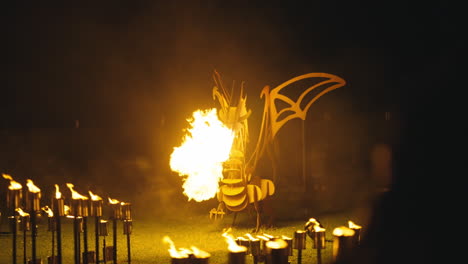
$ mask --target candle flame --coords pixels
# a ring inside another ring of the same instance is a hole
[[[168,251],[171,257],[174,258],[188,258],[188,253],[182,250],[177,250],[174,243],[170,238],[169,236],[164,236],[162,240],[163,240],[163,243],[168,244],[169,248]]]
[[[231,228],[228,228],[222,235],[225,239],[228,245],[228,249],[229,251],[234,253],[239,252],[247,251],[247,249],[245,246],[241,246],[237,244],[232,234],[230,234]]]
[[[88,200],[88,197],[84,196],[80,194],[76,191],[74,189],[74,185],[70,183],[65,184],[67,185],[67,186],[70,190],[72,194],[72,199],[75,200],[80,200],[78,199],[84,200]]]
[[[59,189],[59,188],[58,184],[55,184],[55,190],[56,188],[55,194],[55,198],[57,199],[61,199],[62,197],[62,195]]]
[[[234,133],[219,120],[217,114],[217,109],[213,108],[204,111],[198,110],[194,112],[192,118],[187,120],[190,126],[188,129],[181,146],[175,147],[170,157],[170,166],[173,171],[178,172],[180,177],[185,177],[183,185],[184,193],[188,198],[189,201],[193,199],[198,202],[211,199],[215,196],[219,188],[219,182],[223,177],[223,163],[228,159],[234,139]]]
[[[341,226],[336,228],[333,230],[333,235],[336,236],[353,236],[355,232],[355,231],[345,226]]]
[[[90,196],[92,201],[99,201],[103,199],[99,196],[95,194],[90,191],[88,191],[88,192]]]
[[[35,185],[31,179],[27,179],[27,184],[26,184],[30,192],[35,193],[39,193],[41,190]]]
[[[352,229],[360,229],[363,227],[361,226],[356,224],[352,221],[348,221],[348,227]]]
[[[48,217],[52,217],[54,216],[53,211],[47,206],[45,206],[41,208],[48,216]]]
[[[3,178],[4,178],[10,181],[10,185],[9,185],[8,189],[13,190],[17,190],[22,189],[22,185],[14,180],[13,179],[10,175],[6,174],[4,174],[2,173]]]
[[[29,216],[29,213],[25,212],[20,208],[16,208],[15,211],[19,213],[18,214],[22,217]]]

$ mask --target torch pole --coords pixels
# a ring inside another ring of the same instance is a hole
[[[27,264],[27,251],[26,247],[27,237],[27,230],[25,227],[23,230],[23,263],[26,264]],[[21,220],[24,221],[24,220],[25,219]]]
[[[17,263],[17,220],[16,216],[11,216],[9,217],[10,221],[12,234],[12,263],[15,264]]]
[[[113,263],[116,264],[117,264],[117,219],[118,218],[114,217],[113,222],[113,248],[114,246],[113,255]]]
[[[127,249],[128,263],[130,264],[131,262],[131,254],[130,239],[130,235],[131,234],[127,233]]]
[[[35,210],[33,209],[32,208],[31,215],[31,226],[32,224],[31,230],[32,248],[32,260],[34,264],[36,263],[36,246],[37,228],[37,223],[36,219],[37,215]]]
[[[83,241],[84,251],[83,264],[88,264],[88,245],[87,228],[87,217],[83,217]]]
[[[99,262],[99,229],[100,217],[96,215],[95,218],[95,262],[98,264]]]
[[[62,264],[62,239],[61,232],[62,234],[61,225],[61,218],[59,214],[57,213],[55,213],[57,229],[56,235],[57,245],[57,252],[58,264]]]

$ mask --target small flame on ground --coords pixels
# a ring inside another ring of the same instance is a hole
[[[348,221],[348,227],[352,229],[360,229],[363,227],[361,226],[356,224],[352,221],[350,221],[352,220]]]
[[[99,196],[95,194],[90,191],[88,191],[89,194],[92,201],[99,201],[103,199]]]
[[[19,215],[23,217],[28,216],[29,216],[29,213],[25,212],[20,208],[16,208],[15,211],[18,212]]]
[[[27,184],[26,184],[30,192],[35,193],[39,193],[41,190],[35,185],[31,179],[27,179]]]
[[[228,250],[231,252],[240,252],[247,251],[247,247],[238,245],[234,238],[232,234],[230,234],[231,228],[230,228],[226,230],[222,235],[225,239],[228,245]]]
[[[73,189],[74,185],[70,183],[65,184],[67,185],[67,186],[70,190],[72,194],[72,199],[75,200],[81,199],[84,200],[88,200],[88,197],[82,195],[77,192]]]
[[[198,202],[211,199],[216,196],[219,186],[219,182],[223,177],[222,173],[223,169],[222,165],[229,157],[234,138],[234,133],[219,120],[217,114],[217,109],[213,108],[205,111],[199,110],[195,111],[192,118],[187,120],[190,125],[184,138],[181,146],[175,147],[170,157],[170,166],[173,171],[178,172],[181,177],[186,177],[183,184],[184,192],[189,201],[193,199]]]
[[[353,236],[355,233],[355,231],[345,226],[341,226],[336,228],[333,230],[333,235],[336,236]]]
[[[62,197],[62,195],[59,189],[59,188],[58,184],[55,184],[55,190],[56,188],[55,197],[57,199],[61,199]]]
[[[10,181],[10,185],[9,185],[8,189],[13,190],[17,190],[22,189],[22,185],[14,180],[13,179],[10,175],[6,174],[4,174],[2,173],[3,178],[4,178]]]
[[[41,208],[48,216],[48,217],[52,217],[54,216],[53,211],[47,206],[45,206]]]

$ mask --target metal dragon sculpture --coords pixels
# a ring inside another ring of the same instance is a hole
[[[272,89],[268,86],[264,87],[260,95],[265,101],[260,131],[256,145],[251,154],[247,153],[247,146],[249,139],[248,119],[251,114],[246,105],[247,97],[244,93],[243,83],[241,83],[239,98],[234,98],[233,93],[225,89],[219,73],[215,71],[213,75],[215,83],[213,90],[213,99],[218,100],[220,107],[218,114],[219,119],[228,127],[234,131],[235,137],[228,160],[223,163],[223,174],[217,195],[219,206],[210,210],[210,218],[223,217],[226,212],[234,212],[233,225],[237,213],[246,209],[248,205],[253,205],[256,212],[256,232],[260,226],[260,217],[259,202],[274,194],[275,190],[274,182],[269,179],[262,179],[255,175],[257,164],[267,148],[272,142],[279,130],[289,121],[296,118],[305,120],[308,111],[312,104],[325,94],[346,84],[344,80],[338,76],[326,73],[310,73],[298,76],[287,81]],[[320,80],[312,85],[303,88],[302,92],[296,101],[281,93],[293,84],[306,79],[315,79]],[[277,106],[280,101],[283,107]],[[312,97],[312,90],[315,94]]]

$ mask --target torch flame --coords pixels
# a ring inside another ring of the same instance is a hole
[[[29,213],[25,212],[20,208],[16,208],[15,211],[18,212],[19,215],[23,217],[28,216],[29,216]]]
[[[234,139],[234,133],[219,120],[217,114],[217,108],[212,109],[203,111],[199,110],[195,111],[192,118],[187,120],[190,125],[184,138],[181,146],[175,147],[170,158],[170,166],[173,171],[178,172],[181,177],[187,176],[184,180],[183,186],[185,195],[187,196],[189,201],[193,199],[198,202],[214,198],[219,188],[219,182],[223,177],[222,172],[223,170],[222,163],[228,159]]]
[[[2,173],[3,178],[4,178],[10,181],[10,185],[9,185],[8,189],[13,190],[17,190],[22,189],[22,185],[19,183],[13,180],[13,179],[10,175],[6,174],[4,174]]]
[[[62,195],[59,189],[59,187],[56,183],[55,185],[55,190],[56,188],[55,197],[57,199],[61,199]]]
[[[35,185],[31,179],[27,179],[27,184],[26,184],[30,192],[35,193],[39,193],[41,190]]]
[[[115,199],[113,199],[109,197],[108,196],[108,200],[110,204],[117,204],[121,202]]]
[[[244,246],[241,246],[236,243],[235,239],[232,234],[230,234],[231,229],[229,227],[229,229],[225,231],[222,235],[225,239],[225,240],[228,244],[228,250],[231,252],[240,252],[245,251],[248,249]]]
[[[333,230],[333,235],[336,236],[353,236],[355,232],[355,231],[345,226],[341,226],[336,228]]]
[[[361,226],[356,224],[352,221],[348,221],[348,227],[352,229],[360,229],[363,227]]]
[[[174,258],[187,258],[188,256],[187,252],[183,250],[180,251],[176,249],[174,242],[171,240],[169,236],[164,236],[163,238],[163,242],[169,245],[169,247],[168,252],[169,252],[171,257]]]
[[[52,217],[54,216],[53,211],[47,206],[45,206],[41,208],[48,216],[48,217]]]
[[[90,191],[88,191],[88,192],[90,196],[92,201],[99,201],[103,199],[99,196],[95,194]]]
[[[314,225],[314,227],[313,227],[315,232],[321,232],[325,231],[325,228],[320,227],[319,225]]]
[[[67,186],[70,190],[72,194],[72,199],[74,200],[83,199],[81,200],[86,200],[89,198],[87,197],[82,195],[77,192],[73,189],[74,185],[70,183],[65,184],[67,185]]]
[[[207,258],[211,256],[211,254],[198,248],[194,246],[190,246],[192,247],[190,248],[193,254],[196,258]]]
[[[64,205],[64,214],[68,216],[70,213],[71,209],[68,205]]]

